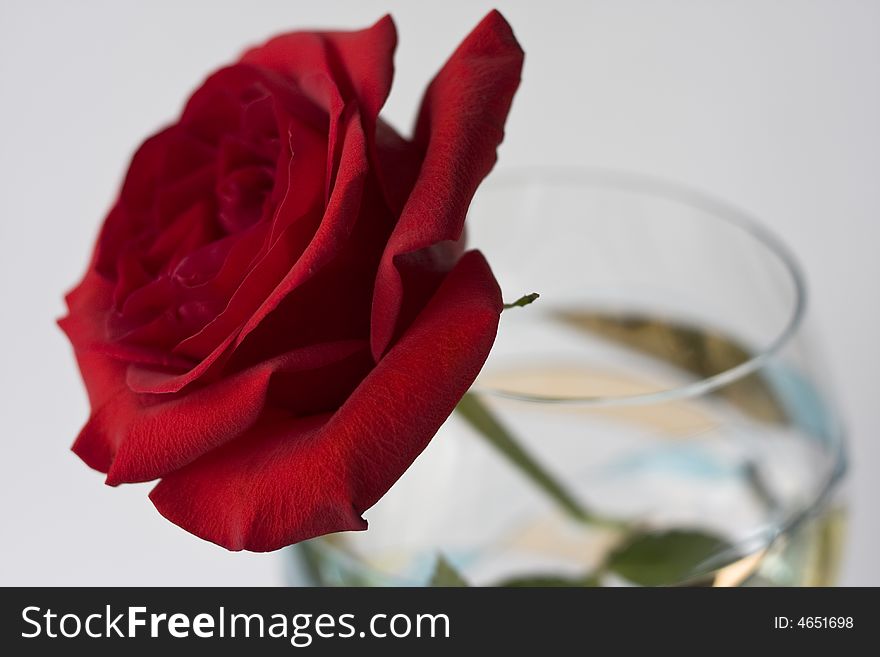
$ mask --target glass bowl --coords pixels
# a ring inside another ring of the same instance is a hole
[[[509,302],[534,291],[541,295],[532,305],[505,309],[491,356],[465,401],[478,413],[454,412],[421,456],[384,498],[366,513],[369,530],[321,537],[294,548],[314,584],[329,585],[446,585],[505,586],[688,585],[825,585],[833,582],[844,527],[839,483],[846,469],[842,427],[826,391],[826,378],[804,330],[805,283],[797,263],[780,240],[740,210],[690,189],[632,174],[577,170],[527,170],[494,174],[478,192],[468,217],[468,245],[484,252]],[[516,455],[486,437],[487,429],[515,442]]]

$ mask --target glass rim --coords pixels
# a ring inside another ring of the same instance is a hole
[[[513,392],[481,383],[479,377],[471,389],[476,393],[514,401],[530,403],[599,407],[653,404],[699,397],[747,377],[761,370],[790,342],[800,329],[806,312],[807,296],[806,280],[799,262],[783,240],[759,221],[755,216],[720,198],[687,185],[651,175],[616,169],[570,166],[522,166],[498,168],[480,189],[497,191],[508,187],[517,188],[527,183],[620,189],[647,197],[659,198],[703,211],[715,221],[721,221],[740,230],[759,244],[781,263],[792,283],[794,292],[794,307],[780,331],[761,349],[752,353],[748,359],[716,374],[688,383],[653,392],[611,396],[557,397],[546,395]]]

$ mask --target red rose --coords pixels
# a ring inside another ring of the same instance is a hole
[[[119,196],[104,223],[87,274],[67,298],[69,314],[59,322],[73,344],[93,411],[72,448],[89,466],[106,473],[108,485],[161,479],[149,496],[161,514],[188,531],[233,550],[267,551],[328,532],[365,529],[362,513],[381,498],[421,452],[476,377],[493,342],[501,309],[499,287],[480,252],[463,253],[462,228],[472,193],[492,167],[524,56],[503,16],[492,11],[463,42],[427,89],[412,141],[405,140],[377,116],[391,87],[396,31],[390,17],[361,32],[287,33],[245,53],[238,63],[215,72],[190,98],[178,122],[148,139],[134,156]]]

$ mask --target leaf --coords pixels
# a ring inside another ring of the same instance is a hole
[[[694,530],[678,529],[660,532],[637,533],[611,554],[606,565],[607,570],[614,572],[632,583],[647,586],[665,586],[683,583],[697,576],[705,574],[707,562],[721,553],[731,549],[726,540],[714,535]]]
[[[442,555],[438,555],[434,572],[430,580],[429,585],[433,587],[468,587],[469,585],[463,577],[447,559]]]
[[[521,446],[517,440],[500,422],[475,394],[468,392],[463,397],[455,408],[467,422],[526,476],[530,479],[570,515],[583,522],[602,521],[582,507],[578,501],[544,468]]]
[[[537,293],[531,293],[523,296],[511,303],[507,303],[503,305],[503,309],[508,309],[516,307],[523,307],[529,305],[539,298],[541,296]]]
[[[576,587],[580,588],[585,587],[596,587],[600,585],[598,576],[590,574],[585,576],[568,578],[551,575],[541,575],[517,577],[502,581],[495,586],[509,588],[532,587]]]
[[[315,548],[310,541],[305,541],[290,547],[298,557],[305,574],[309,581],[311,586],[321,586],[324,580],[321,567],[321,561]]]

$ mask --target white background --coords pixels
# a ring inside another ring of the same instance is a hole
[[[0,8],[0,390],[3,430],[0,469],[0,584],[281,584],[282,555],[233,554],[196,539],[157,516],[146,496],[148,486],[109,487],[67,450],[88,410],[68,344],[52,321],[63,312],[62,293],[79,278],[100,220],[115,194],[120,176],[137,142],[177,113],[184,98],[210,70],[233,59],[243,47],[289,28],[366,26],[388,10],[395,16],[400,34],[396,82],[385,116],[407,131],[422,88],[455,46],[492,5],[482,2],[251,1],[1,1]],[[880,585],[880,517],[874,505],[880,491],[880,382],[878,281],[880,277],[880,3],[864,1],[633,2],[505,2],[496,3],[511,22],[527,54],[524,80],[511,115],[500,160],[506,165],[537,164],[595,165],[651,173],[697,186],[750,210],[788,241],[803,263],[811,286],[810,315],[851,434],[851,534],[842,583]]]

